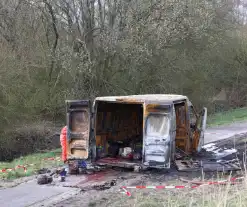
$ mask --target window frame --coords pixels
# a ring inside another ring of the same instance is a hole
[[[160,112],[162,113],[158,112],[153,112],[149,113],[146,119],[145,130],[145,134],[146,136],[155,137],[161,137],[168,136],[170,133],[171,121],[170,117],[170,113]],[[154,115],[162,115],[167,117],[169,126],[168,127],[168,132],[165,134],[160,136],[156,136],[148,134],[147,129],[148,131],[148,121],[151,115],[152,116]]]

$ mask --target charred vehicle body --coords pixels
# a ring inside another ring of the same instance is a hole
[[[197,114],[193,106],[186,96],[166,94],[151,94],[149,95],[135,95],[127,96],[99,97],[95,99],[92,106],[88,100],[70,100],[66,101],[67,111],[67,151],[70,168],[76,169],[79,165],[78,163],[87,161],[100,165],[114,166],[135,168],[139,169],[144,168],[170,168],[171,162],[175,161],[175,151],[179,150],[187,154],[190,154],[196,151],[200,151],[204,141],[204,133],[206,125],[207,113],[207,109],[204,107],[200,114]]]

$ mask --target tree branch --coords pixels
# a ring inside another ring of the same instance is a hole
[[[56,24],[56,17],[52,6],[47,0],[43,0],[43,1],[47,7],[49,12],[51,16],[53,29],[55,36],[55,38],[52,49],[52,60],[50,68],[49,77],[49,83],[51,82],[53,70],[54,69],[55,59],[56,51],[58,43],[59,36]]]

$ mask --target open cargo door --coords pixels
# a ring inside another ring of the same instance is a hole
[[[206,128],[207,116],[207,108],[204,107],[201,113],[200,119],[200,123],[199,130],[200,128],[199,137],[199,142],[197,147],[197,151],[200,152],[202,148],[202,147],[204,144],[204,136]]]
[[[91,127],[91,105],[89,100],[68,100],[70,101],[66,101],[67,107],[67,150],[68,158],[69,160],[78,159],[88,159],[89,155],[89,142]]]
[[[174,153],[174,149],[175,127],[175,111],[170,105],[166,105],[161,107],[162,112],[150,112],[146,119],[145,125],[144,146],[144,165],[151,167],[160,168],[170,168],[171,157],[172,159],[171,153]]]
[[[191,111],[195,116],[196,122],[195,124],[193,120],[192,123],[193,126],[191,126],[193,129],[192,138],[193,136],[193,151],[195,151],[200,152],[204,143],[204,136],[206,128],[207,114],[207,108],[204,107],[200,114],[198,116],[195,112],[193,106],[191,106]]]

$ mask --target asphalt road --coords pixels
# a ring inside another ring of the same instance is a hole
[[[247,122],[241,122],[239,123],[235,123],[227,125],[221,126],[216,127],[208,128],[205,133],[205,144],[216,141],[229,138],[235,136],[235,135],[246,134],[247,132]]]
[[[24,207],[32,205],[36,203],[37,202],[48,199],[52,197],[55,197],[64,193],[69,190],[66,188],[59,187],[41,186],[36,184],[36,180],[35,182],[34,180],[29,182],[21,184],[17,186],[12,188],[4,189],[0,190],[0,205],[4,207]]]
[[[60,200],[65,199],[69,196],[72,196],[78,192],[78,190],[74,188],[71,188],[59,186],[43,186],[37,185],[35,180],[31,180],[30,182],[24,183],[12,188],[0,189],[0,205],[3,207],[7,207],[9,206],[14,207],[37,206],[48,206],[47,201],[52,202],[57,200],[62,201]],[[237,123],[225,126],[214,127],[206,130],[205,137],[205,144],[215,141],[225,139],[240,134],[247,133],[247,122],[242,123]],[[71,177],[71,182],[74,183],[78,182],[84,178],[80,177]]]

